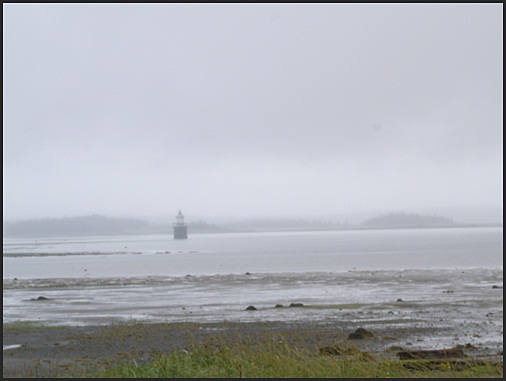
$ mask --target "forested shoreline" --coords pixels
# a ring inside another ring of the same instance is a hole
[[[330,220],[306,219],[256,219],[216,224],[200,220],[187,222],[189,233],[247,232],[278,231],[344,230],[365,229],[414,228],[482,226],[486,225],[459,224],[444,216],[397,213],[389,213],[366,220],[359,224],[349,224]],[[118,218],[99,215],[72,217],[35,219],[3,222],[3,236],[8,238],[41,237],[95,236],[118,235],[167,234],[172,234],[172,226],[173,222],[168,216],[166,222],[155,222],[139,218]],[[492,226],[502,226],[496,224]]]

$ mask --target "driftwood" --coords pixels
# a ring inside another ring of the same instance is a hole
[[[419,350],[401,351],[396,354],[400,360],[423,359],[449,359],[464,358],[465,356],[463,349],[451,348],[452,349],[432,350]]]
[[[346,351],[339,347],[335,346],[323,346],[325,347],[320,347],[318,350],[320,355],[342,355],[346,353]]]
[[[457,359],[435,359],[417,360],[403,361],[402,364],[403,367],[410,370],[446,370],[463,371],[463,370],[478,366],[485,366],[502,367],[502,362],[492,361],[479,360],[475,359]]]

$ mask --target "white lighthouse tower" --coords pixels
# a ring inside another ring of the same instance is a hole
[[[184,217],[180,209],[179,212],[177,216],[176,217],[176,222],[173,226],[174,230],[174,239],[187,239],[187,224],[184,223]]]

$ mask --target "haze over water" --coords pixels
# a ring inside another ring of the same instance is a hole
[[[105,277],[205,275],[222,274],[304,272],[339,272],[354,269],[400,269],[490,267],[502,267],[502,228],[447,228],[439,229],[371,230],[307,232],[204,234],[190,235],[189,240],[174,240],[170,235],[146,236],[70,238],[62,239],[4,239],[4,278],[56,278]]]

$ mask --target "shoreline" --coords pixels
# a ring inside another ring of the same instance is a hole
[[[110,365],[119,361],[134,361],[139,364],[152,362],[159,354],[167,354],[173,351],[190,351],[193,345],[202,345],[220,341],[231,343],[239,341],[254,345],[262,340],[282,340],[291,345],[308,348],[317,351],[319,347],[335,345],[358,348],[357,349],[396,360],[395,351],[408,349],[423,348],[423,343],[418,339],[426,334],[448,335],[447,328],[419,327],[415,325],[398,327],[386,324],[376,326],[371,330],[375,337],[365,340],[350,340],[347,336],[362,325],[352,322],[249,322],[232,322],[225,321],[218,323],[125,323],[95,326],[72,327],[4,325],[3,334],[3,345],[13,347],[3,351],[3,377],[41,377],[78,376],[88,370]],[[466,355],[471,357],[484,358],[502,362],[502,350],[492,350],[482,347],[467,346]],[[465,342],[455,342],[456,345],[465,346]]]
[[[187,229],[189,233],[200,235],[215,234],[269,233],[311,232],[335,232],[358,231],[395,230],[415,230],[438,229],[478,228],[503,228],[503,223],[485,223],[481,224],[464,223],[460,224],[438,225],[420,225],[376,226],[349,225],[322,227],[297,227],[275,228],[266,228],[262,227],[256,228],[242,228],[202,229],[197,228]],[[119,237],[154,236],[173,236],[169,229],[168,231],[156,232],[93,235],[42,235],[38,236],[34,235],[4,235],[4,239],[17,240],[59,239],[75,239],[95,237],[99,238],[106,237]]]

